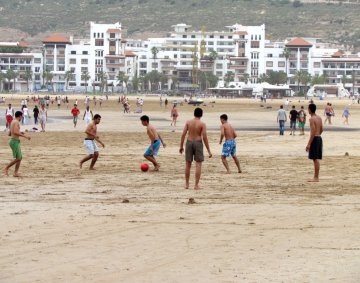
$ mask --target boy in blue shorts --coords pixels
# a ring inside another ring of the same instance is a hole
[[[232,126],[228,123],[228,115],[224,114],[220,116],[221,126],[221,135],[219,144],[221,145],[224,138],[225,136],[225,143],[224,141],[221,157],[223,163],[227,171],[227,174],[230,174],[229,166],[227,161],[226,158],[230,156],[232,156],[238,169],[238,173],[241,173],[240,163],[236,155],[236,142],[235,140],[237,136],[235,131]]]
[[[159,134],[157,132],[154,126],[152,126],[149,122],[149,117],[145,115],[143,115],[140,119],[143,126],[147,127],[147,133],[151,142],[151,144],[145,152],[144,157],[148,160],[153,163],[154,167],[154,171],[159,171],[160,166],[158,162],[156,161],[155,157],[158,153],[159,149],[161,145],[161,143],[165,149],[166,145],[163,141]]]

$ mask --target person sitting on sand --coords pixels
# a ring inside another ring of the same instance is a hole
[[[317,116],[315,112],[316,112],[316,104],[309,104],[308,110],[311,117],[309,120],[310,124],[310,137],[306,149],[309,159],[313,160],[314,166],[314,176],[312,180],[309,180],[309,182],[319,182],[319,178],[320,162],[318,161],[322,159],[322,154],[323,144],[322,140],[321,135],[323,131],[323,126],[321,117]]]
[[[144,157],[151,162],[154,166],[154,171],[158,171],[160,167],[159,163],[156,161],[155,157],[158,153],[161,143],[165,149],[166,145],[159,134],[158,133],[154,126],[150,124],[149,120],[149,116],[143,115],[140,119],[143,126],[147,127],[147,133],[149,138],[151,142],[151,144],[145,152]]]
[[[15,170],[13,176],[16,177],[20,177],[19,170],[22,159],[22,154],[20,145],[20,141],[19,137],[22,137],[27,139],[30,140],[31,138],[20,131],[20,121],[22,120],[23,116],[22,112],[18,110],[15,114],[15,119],[11,122],[10,127],[9,136],[11,136],[11,138],[9,142],[9,145],[12,150],[14,160],[9,163],[4,169],[4,173],[7,177],[8,175],[8,171],[11,167],[15,165]]]
[[[230,174],[230,171],[228,163],[226,159],[228,157],[231,155],[238,169],[238,173],[241,173],[240,163],[236,155],[236,142],[235,140],[237,136],[235,131],[233,127],[228,123],[228,115],[224,114],[220,116],[221,126],[221,133],[220,140],[219,144],[221,145],[224,138],[225,136],[225,142],[224,142],[222,151],[221,156],[222,161],[227,171],[227,174]]]
[[[101,121],[101,117],[99,114],[95,114],[93,120],[87,127],[85,131],[86,135],[84,142],[84,145],[88,152],[88,156],[84,157],[80,162],[79,164],[81,169],[83,163],[91,159],[92,159],[89,170],[94,170],[94,167],[97,160],[99,156],[99,150],[97,145],[95,141],[99,142],[102,146],[103,148],[105,147],[104,143],[100,140],[98,135],[97,134],[97,126],[100,122]]]

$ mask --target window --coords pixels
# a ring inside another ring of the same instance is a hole
[[[88,55],[88,51],[82,51],[83,56],[84,55]]]
[[[191,35],[191,38],[195,38],[195,35]]]
[[[95,46],[104,46],[104,40],[102,39],[96,39],[95,42]]]
[[[285,67],[285,62],[281,61],[278,62],[278,67]]]
[[[314,66],[313,64],[314,68],[320,68],[320,62],[314,62]]]
[[[177,54],[174,54],[174,58],[178,58]]]
[[[88,59],[81,59],[81,64],[88,64]]]
[[[232,36],[228,36],[228,39],[232,39],[233,37]]]
[[[182,35],[182,38],[187,38],[187,35]]]
[[[38,81],[40,80],[40,75],[38,74],[35,75],[35,80]]]
[[[214,45],[214,42],[210,41],[209,40],[208,45]]]
[[[224,39],[224,35],[223,37],[222,35],[218,38],[223,39]]]
[[[251,41],[251,48],[259,48],[259,41]]]
[[[72,55],[76,55],[76,51],[71,51],[71,53]]]
[[[95,52],[95,56],[98,57],[103,57],[103,50],[96,50]]]
[[[96,38],[96,33],[93,33],[93,37]]]
[[[87,72],[88,70],[88,68],[86,67],[81,67],[81,72]]]
[[[110,38],[115,38],[115,33],[110,33]]]
[[[71,61],[68,63],[72,64],[76,64],[76,60],[77,59],[73,58],[69,60]]]
[[[63,66],[59,66],[58,69],[58,71],[65,71],[65,67]]]
[[[70,70],[71,73],[75,73],[75,67],[71,67]]]
[[[267,54],[268,59],[269,58],[272,58],[273,56],[273,54]]]
[[[34,63],[41,63],[41,58],[34,58]]]
[[[35,73],[39,73],[40,71],[40,67],[35,67],[35,71],[34,69]]]
[[[216,69],[222,69],[223,68],[223,64],[219,63],[217,64],[216,65]]]
[[[116,46],[116,42],[115,41],[111,41],[110,43],[109,41],[109,46],[111,47],[115,47]]]
[[[273,61],[266,61],[266,67],[273,67]]]
[[[222,77],[223,75],[224,74],[220,71],[217,71],[216,74],[217,77]]]
[[[210,38],[214,38],[214,35],[210,35]]]

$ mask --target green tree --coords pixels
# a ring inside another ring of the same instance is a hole
[[[241,76],[240,81],[243,82],[247,83],[249,79],[249,77],[250,77],[248,73],[245,73]]]
[[[69,71],[66,71],[64,77],[65,77],[66,85],[66,89],[68,89],[69,83],[69,81],[73,79],[74,75],[72,71],[71,70],[67,70]]]
[[[288,60],[290,57],[290,49],[286,48],[285,47],[282,54],[285,59],[285,71],[287,78],[288,76]]]
[[[24,74],[23,77],[25,80],[27,84],[27,90],[30,91],[29,86],[29,81],[32,81],[33,79],[33,73],[31,69],[27,69]]]
[[[17,76],[18,78],[18,73],[11,69],[8,69],[6,73],[6,77],[10,83],[12,79],[13,81],[13,90],[15,93],[16,88],[15,90],[15,84]]]
[[[214,50],[212,50],[209,55],[208,58],[209,56],[210,61],[215,61],[218,57],[218,53]]]
[[[313,76],[311,81],[311,85],[325,84],[325,77],[322,75],[316,75],[314,76]]]
[[[267,82],[270,84],[277,85],[282,84],[286,84],[287,80],[287,76],[285,72],[281,71],[271,71],[267,73],[265,80]]]
[[[161,75],[158,71],[154,70],[155,71],[152,71],[145,76],[145,79],[150,82],[150,87],[151,85],[150,91],[156,90],[158,89],[158,85],[161,79]]]
[[[51,85],[52,91],[53,89],[52,82],[53,78],[53,75],[51,71],[47,70],[46,69],[43,73],[43,79],[45,83],[44,83],[48,89],[49,84]]]
[[[155,65],[157,57],[158,52],[159,54],[159,49],[158,51],[157,46],[156,48],[155,46],[151,48],[151,52],[153,56],[154,64]]]
[[[306,97],[306,94],[308,90],[308,86],[312,79],[311,74],[307,72],[309,71],[303,70],[302,71],[301,78],[301,82],[304,87],[304,93]]]
[[[104,92],[105,88],[105,87],[107,84],[107,74],[104,72],[102,71],[98,73],[98,80],[100,83],[100,92]]]
[[[133,91],[138,92],[139,88],[139,85],[140,81],[138,77],[136,76],[138,75],[135,75],[132,80],[131,82],[132,84]]]
[[[225,87],[228,87],[229,83],[234,81],[234,77],[235,77],[233,72],[229,71],[225,74],[224,79],[225,83]]]
[[[83,71],[81,75],[81,80],[84,81],[85,89],[85,93],[87,93],[88,82],[90,79],[91,78],[89,72],[87,71]]]
[[[261,73],[258,79],[259,84],[260,83],[265,82],[267,82],[268,78],[268,77],[264,72],[262,75]]]
[[[4,73],[1,71],[0,72],[0,92],[2,92],[3,88],[3,82],[5,78],[6,78]]]

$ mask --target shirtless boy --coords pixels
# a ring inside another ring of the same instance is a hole
[[[240,163],[236,155],[236,142],[235,140],[237,136],[235,131],[233,127],[228,123],[228,115],[224,114],[220,116],[221,126],[221,133],[220,140],[219,144],[221,145],[224,138],[225,136],[225,143],[224,141],[221,157],[223,163],[227,171],[227,174],[230,174],[229,166],[227,160],[225,159],[231,155],[238,169],[238,173],[241,173]]]
[[[143,126],[147,127],[147,133],[151,143],[147,150],[145,151],[144,156],[145,158],[151,162],[154,166],[154,171],[159,171],[160,166],[158,162],[156,161],[155,157],[158,153],[161,143],[165,149],[166,145],[163,141],[161,137],[158,133],[154,126],[149,123],[149,117],[145,115],[143,115],[140,119]]]
[[[87,150],[89,155],[85,157],[81,160],[79,164],[81,169],[83,163],[91,159],[92,159],[89,170],[95,170],[94,166],[99,156],[99,150],[97,145],[95,141],[99,142],[102,146],[103,148],[105,147],[104,143],[100,140],[98,135],[97,134],[97,126],[100,122],[101,121],[101,117],[99,114],[95,114],[93,120],[86,128],[85,132],[86,136],[84,141],[84,145]]]
[[[21,111],[17,111],[15,114],[15,119],[11,121],[9,135],[11,138],[9,142],[9,146],[11,147],[13,154],[14,160],[9,163],[4,169],[4,173],[7,177],[8,175],[8,171],[14,164],[15,166],[15,170],[13,176],[16,177],[20,177],[19,170],[22,158],[22,154],[20,145],[20,141],[19,137],[23,137],[29,140],[30,140],[30,137],[25,135],[23,132],[20,132],[20,121],[22,120],[22,116],[23,116]]]
[[[316,104],[310,104],[308,108],[309,113],[311,117],[309,120],[310,124],[310,137],[307,145],[306,150],[309,154],[309,159],[312,159],[314,164],[314,175],[313,179],[309,180],[309,182],[319,182],[319,178],[320,162],[318,161],[322,159],[322,153],[323,145],[321,135],[323,131],[323,126],[321,117],[320,117],[315,114],[316,110]]]
[[[187,139],[185,153],[186,166],[185,169],[185,189],[189,189],[189,182],[191,166],[194,159],[196,163],[195,180],[195,185],[194,189],[199,190],[200,188],[199,183],[201,175],[201,169],[203,160],[204,162],[203,147],[203,141],[208,152],[210,159],[212,156],[208,141],[205,122],[204,124],[201,120],[203,113],[202,108],[196,108],[194,111],[194,119],[187,121],[184,127],[183,132],[181,138],[180,147],[179,151],[181,155],[184,151],[184,143],[186,135],[188,134]]]

